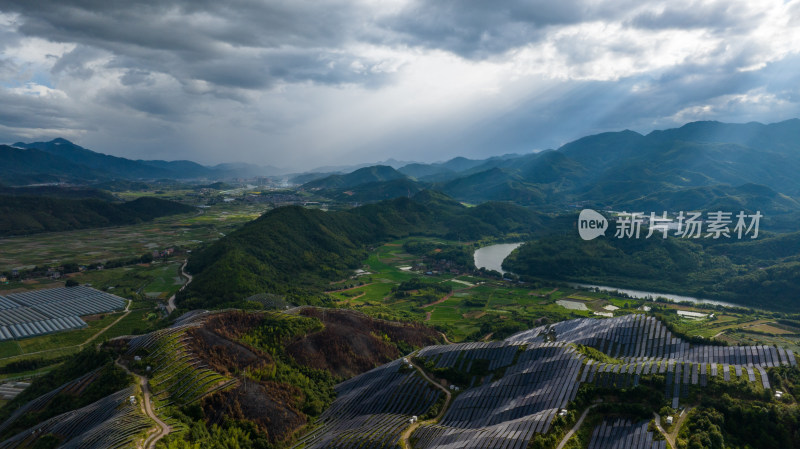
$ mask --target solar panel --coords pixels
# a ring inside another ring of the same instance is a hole
[[[0,326],[5,326],[6,332],[0,331],[0,340],[38,335],[87,326],[78,316],[106,313],[123,309],[127,300],[123,298],[84,286],[40,290],[9,294],[0,297]]]

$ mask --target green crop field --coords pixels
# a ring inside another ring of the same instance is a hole
[[[135,225],[40,234],[0,239],[0,271],[54,265],[66,262],[85,264],[140,255],[173,246],[192,248],[201,243],[215,240],[244,223],[253,220],[267,210],[267,206],[235,203],[220,203],[192,214],[184,214],[159,218],[152,221]]]
[[[137,310],[133,310],[125,317],[116,324],[110,328],[103,334],[103,338],[109,339],[125,335],[134,335],[149,332],[158,328],[158,315],[149,309],[141,309]]]
[[[98,319],[87,322],[88,326],[83,329],[57,333],[23,339],[17,341],[24,354],[28,354],[57,348],[79,345],[121,316],[119,312],[114,314],[107,314]]]
[[[541,322],[552,322],[579,317],[601,317],[597,313],[620,315],[632,313],[646,313],[640,308],[647,303],[643,300],[616,297],[607,292],[579,290],[561,285],[523,285],[501,280],[465,275],[442,274],[430,276],[417,272],[399,269],[422,262],[422,258],[406,253],[402,245],[409,240],[422,240],[438,243],[444,246],[459,244],[438,239],[412,238],[399,240],[374,248],[361,267],[370,274],[332,284],[330,295],[339,306],[353,308],[378,317],[421,321],[434,326],[445,332],[451,341],[463,341],[483,338],[490,334],[503,336],[516,329],[530,328]],[[678,309],[716,314],[713,319],[693,320],[675,316],[674,323],[678,331],[688,336],[715,337],[755,344],[797,345],[800,337],[795,338],[791,332],[765,324],[766,312],[738,310],[724,313],[698,306],[668,304],[661,306],[668,313],[674,313]],[[430,292],[412,293],[409,297],[397,298],[393,291],[400,283],[415,278],[419,278],[452,288],[451,294],[440,293],[430,299]],[[585,304],[588,310],[570,310],[556,303],[561,298]],[[775,332],[774,336],[751,333],[737,333],[742,329],[747,330],[748,326],[762,333]]]
[[[70,274],[70,278],[82,284],[89,284],[94,288],[105,291],[125,298],[137,300],[137,307],[153,307],[156,300],[164,301],[177,291],[183,284],[185,280],[179,276],[182,260],[170,260],[166,262],[156,262],[102,270],[95,270],[78,273]],[[9,292],[25,290],[60,287],[64,285],[63,280],[56,281],[45,278],[21,283],[13,283],[0,286],[0,290]]]

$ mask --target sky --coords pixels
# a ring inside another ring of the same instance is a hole
[[[554,148],[588,134],[629,129],[644,133],[700,120],[771,123],[800,116],[800,1],[566,0],[555,1],[417,0],[136,0],[0,0],[0,143],[41,141],[62,137],[96,151],[136,159],[193,160],[202,163],[245,162],[297,170],[391,159],[428,162],[460,156],[476,158]]]

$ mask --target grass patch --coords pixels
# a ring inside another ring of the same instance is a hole
[[[109,339],[125,335],[133,335],[146,333],[158,329],[160,326],[157,314],[150,309],[141,309],[131,311],[128,315],[106,331],[101,337]]]
[[[119,312],[115,314],[107,314],[101,319],[88,322],[88,326],[83,329],[51,334],[18,340],[19,345],[25,355],[26,354],[68,346],[79,345],[110,324],[120,316]]]

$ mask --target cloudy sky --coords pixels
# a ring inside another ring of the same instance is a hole
[[[552,148],[587,134],[628,128],[641,132],[676,126],[695,120],[776,122],[800,115],[800,1],[579,0],[537,1],[435,0],[264,0],[0,0],[0,142],[47,140],[61,136],[94,150],[132,158],[189,159],[207,164],[240,161],[294,168],[394,159],[432,161],[457,156],[479,157]]]

